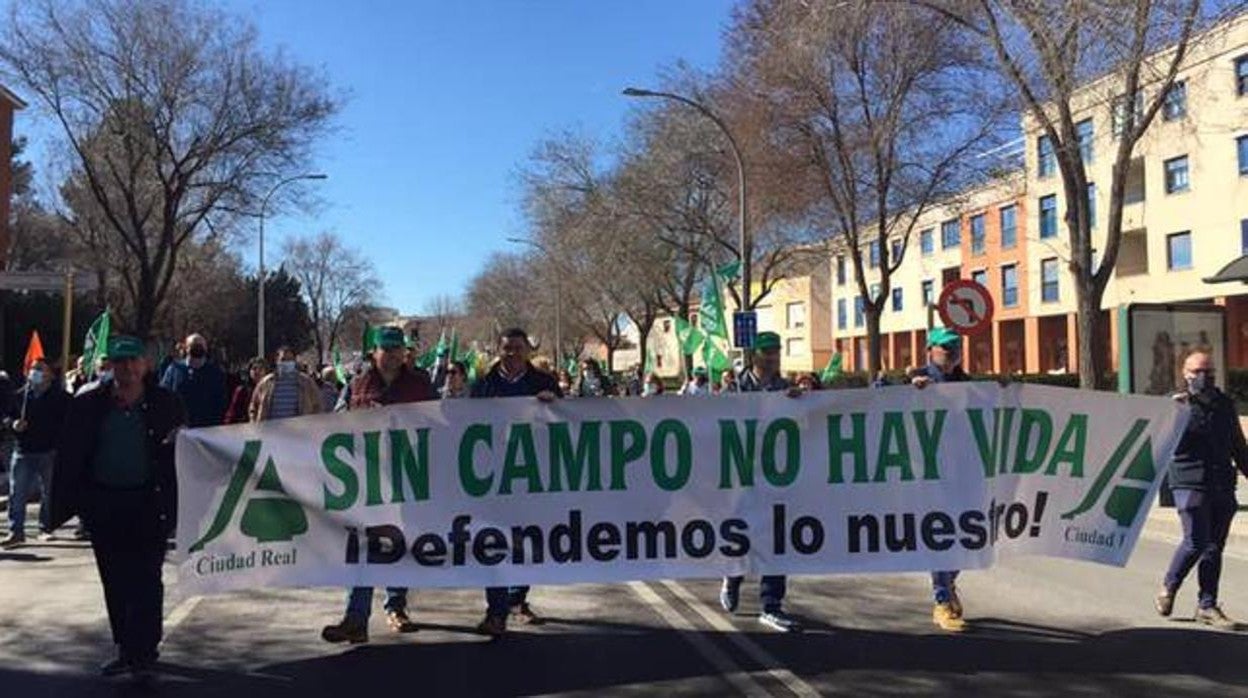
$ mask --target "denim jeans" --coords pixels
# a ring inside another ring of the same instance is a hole
[[[960,571],[935,571],[931,573],[931,577],[934,599],[936,603],[948,603],[951,599],[954,586]]]
[[[367,621],[371,614],[374,591],[373,587],[354,587],[348,592],[346,615],[349,618]],[[406,611],[408,588],[387,587],[384,608],[387,612],[392,611]]]
[[[41,506],[39,515],[41,531],[49,531],[50,511],[48,505],[48,493],[55,456],[55,452],[33,453],[23,453],[15,450],[11,457],[10,470],[10,496],[8,510],[9,525],[12,533],[24,535],[27,502],[37,480],[38,481]]]
[[[486,589],[487,615],[491,617],[505,617],[509,614],[511,607],[518,606],[527,602],[527,597],[530,586],[515,586],[513,587],[490,587]]]
[[[1177,591],[1192,568],[1199,563],[1198,572],[1199,589],[1198,604],[1201,609],[1216,607],[1222,563],[1222,551],[1238,506],[1233,492],[1217,491],[1207,492],[1183,489],[1173,490],[1175,503],[1184,531],[1183,541],[1175,552],[1165,578],[1165,588],[1173,594]]]
[[[764,613],[772,613],[781,611],[783,602],[787,592],[787,577],[783,575],[765,575],[760,578],[759,596],[762,609]],[[745,578],[741,576],[727,577],[728,584],[738,588]]]

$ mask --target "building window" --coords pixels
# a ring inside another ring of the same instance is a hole
[[[899,312],[903,310],[903,288],[897,287],[891,290],[892,310],[895,312]]]
[[[899,239],[893,239],[890,244],[890,257],[891,265],[895,268],[902,256],[902,241]]]
[[[880,259],[880,242],[878,239],[869,243],[868,248],[869,264],[869,268],[875,269],[879,267]]]
[[[1095,228],[1097,224],[1097,191],[1095,183],[1089,183],[1087,189],[1086,205],[1088,210],[1089,228]]]
[[[838,286],[843,286],[846,282],[846,260],[844,255],[838,255],[836,258],[836,277]]]
[[[1041,293],[1041,298],[1042,302],[1056,302],[1060,299],[1058,275],[1058,260],[1054,258],[1043,259],[1041,265],[1041,280],[1042,284]]]
[[[1015,206],[1011,205],[1000,209],[1001,247],[1004,249],[1011,249],[1015,247],[1017,242],[1017,211]]]
[[[1127,104],[1128,100],[1127,95],[1120,95],[1113,100],[1111,119],[1111,131],[1115,138],[1121,137],[1125,132],[1129,132],[1142,119],[1143,105],[1143,93],[1138,91],[1135,96],[1133,108],[1128,112]]]
[[[923,280],[921,286],[921,291],[922,301],[925,308],[931,306],[934,301],[934,285],[932,280]]]
[[[1045,178],[1052,176],[1056,168],[1056,160],[1052,142],[1047,135],[1042,135],[1037,140],[1037,159],[1038,177]]]
[[[983,286],[987,287],[987,274],[986,270],[974,270],[971,275],[971,280]]]
[[[1187,156],[1181,156],[1164,161],[1165,185],[1166,194],[1184,192],[1190,189],[1188,160]]]
[[[860,295],[855,297],[854,312],[854,327],[862,327],[865,319],[865,304],[863,296]]]
[[[1171,271],[1192,269],[1192,252],[1190,231],[1167,235],[1167,268]]]
[[[1237,137],[1238,168],[1241,176],[1248,176],[1248,135]]]
[[[786,304],[786,325],[788,329],[799,329],[805,326],[806,317],[805,306],[804,302],[792,302]]]
[[[1004,307],[1009,308],[1017,307],[1018,303],[1018,289],[1017,266],[1013,264],[1006,265],[1001,268],[1002,298],[1002,303]]]
[[[929,228],[921,231],[920,234],[920,242],[921,254],[924,256],[930,256],[934,251],[934,243],[933,239],[934,233],[933,229]]]
[[[1056,195],[1049,195],[1039,199],[1040,221],[1040,238],[1044,239],[1056,237],[1057,233],[1057,206]]]
[[[1235,61],[1236,89],[1238,96],[1248,96],[1248,55],[1238,57]]]
[[[1174,82],[1166,95],[1162,110],[1163,118],[1166,121],[1173,121],[1181,118],[1186,115],[1187,100],[1186,81],[1179,80]]]
[[[960,245],[960,221],[956,219],[947,221],[941,223],[942,249],[946,249]]]
[[[970,218],[971,238],[972,254],[984,254],[986,243],[985,222],[983,213]]]
[[[837,328],[844,331],[847,327],[847,306],[846,299],[842,298],[837,300]]]
[[[803,356],[807,353],[806,348],[806,341],[804,337],[794,337],[786,339],[786,356],[792,357],[797,356]]]
[[[1081,157],[1084,164],[1093,162],[1094,156],[1094,129],[1092,119],[1086,119],[1074,125]]]

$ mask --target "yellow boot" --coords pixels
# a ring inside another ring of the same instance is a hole
[[[960,615],[955,612],[955,609],[951,603],[936,603],[933,610],[933,621],[935,625],[945,631],[958,633],[966,630],[967,624]]]

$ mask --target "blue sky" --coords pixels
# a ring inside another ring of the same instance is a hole
[[[373,258],[386,285],[386,301],[406,313],[421,312],[428,298],[441,293],[458,294],[490,251],[509,247],[504,238],[525,233],[516,205],[515,170],[538,140],[556,129],[572,127],[609,139],[616,136],[632,103],[618,94],[627,84],[653,85],[660,70],[681,58],[697,68],[711,68],[720,56],[721,34],[733,4],[727,0],[421,0],[417,1],[227,0],[226,7],[253,19],[266,46],[283,49],[300,62],[325,68],[333,85],[351,94],[339,120],[340,132],[321,146],[317,165],[330,179],[314,184],[327,206],[314,217],[295,214],[270,219],[265,228],[274,250],[285,236],[332,228]],[[24,121],[35,116],[33,110],[19,116],[16,131],[29,134],[43,129]]]

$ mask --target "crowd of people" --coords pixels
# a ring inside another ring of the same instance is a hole
[[[115,335],[90,381],[81,364],[61,380],[47,361],[34,362],[19,386],[2,386],[4,426],[17,436],[10,467],[9,531],[0,548],[26,545],[26,505],[32,495],[40,496],[39,537],[46,538],[75,517],[94,550],[117,654],[101,669],[105,675],[146,674],[156,660],[162,621],[161,565],[175,525],[177,487],[173,445],[178,429],[290,418],[324,412],[383,408],[388,405],[444,399],[481,399],[524,396],[543,401],[614,396],[656,397],[668,393],[662,377],[636,369],[614,378],[593,359],[582,360],[575,376],[534,361],[529,336],[519,328],[500,333],[495,359],[478,379],[469,383],[470,367],[444,353],[430,370],[419,368],[400,328],[384,327],[374,332],[374,346],[343,384],[334,366],[315,370],[300,365],[293,349],[280,347],[270,363],[258,357],[234,380],[211,357],[207,340],[195,333],[153,368],[139,339]],[[1198,621],[1221,629],[1235,628],[1217,604],[1221,554],[1235,511],[1236,468],[1248,477],[1248,450],[1232,402],[1214,386],[1214,367],[1208,354],[1193,353],[1184,364],[1184,388],[1175,396],[1191,405],[1193,414],[1168,473],[1186,534],[1154,602],[1161,616],[1171,615],[1179,587],[1192,569],[1199,567]],[[766,331],[757,336],[751,365],[721,372],[716,381],[700,366],[675,393],[697,398],[753,392],[781,392],[795,399],[822,387],[815,374],[781,375],[780,336]],[[926,364],[909,372],[907,380],[915,388],[970,379],[961,366],[961,337],[938,327],[929,333]],[[540,624],[542,617],[529,603],[527,585],[484,589],[485,614],[477,629],[492,638],[504,635],[509,623]],[[332,643],[367,643],[374,589],[361,587],[348,590],[342,619],[322,629],[322,639]],[[954,570],[932,572],[932,622],[946,632],[961,632],[968,628]],[[785,611],[786,577],[764,574],[759,581],[760,623],[781,633],[800,630],[799,621]],[[408,612],[408,589],[386,588],[383,610],[390,630],[404,634],[416,628]],[[723,578],[718,599],[726,613],[738,610],[743,578]]]

